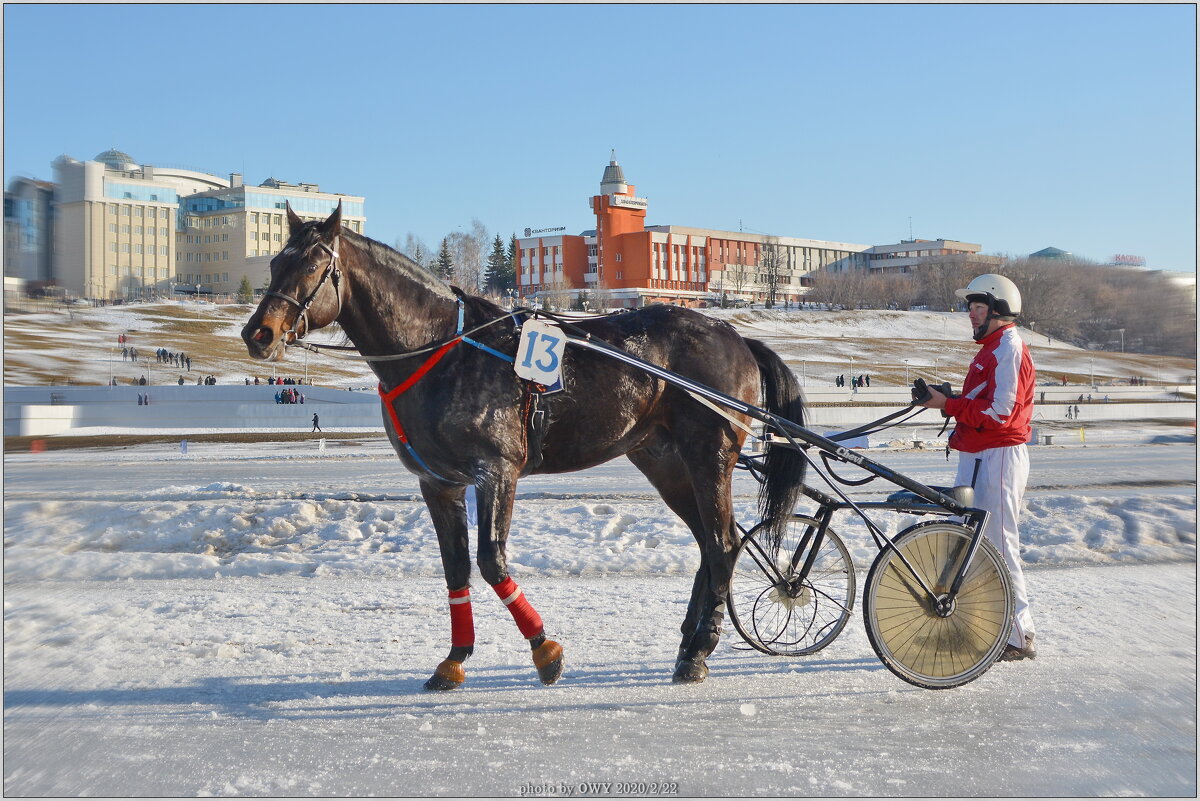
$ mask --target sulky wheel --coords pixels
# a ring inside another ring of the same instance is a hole
[[[892,548],[884,548],[869,571],[864,589],[863,612],[867,635],[877,655],[892,672],[909,683],[929,689],[946,689],[964,684],[985,673],[1001,653],[1007,641],[1014,612],[1014,602],[1010,574],[994,544],[982,538],[960,590],[949,608],[939,609]],[[971,541],[972,531],[958,524],[936,521],[916,525],[896,536],[894,544],[937,596],[947,592]]]
[[[800,574],[809,555],[818,524],[813,518],[797,515],[789,523],[778,547],[773,549],[754,532],[746,536],[736,554],[728,601],[732,622],[743,639],[755,649],[771,655],[796,656],[814,653],[832,642],[848,622],[853,608],[856,585],[853,563],[843,542],[830,528],[826,531],[808,575],[802,578]]]

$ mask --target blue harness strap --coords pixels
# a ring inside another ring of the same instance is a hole
[[[515,362],[514,358],[462,334],[464,327],[464,304],[462,298],[458,298],[458,319],[456,333],[461,339],[465,343],[496,357],[511,363]]]

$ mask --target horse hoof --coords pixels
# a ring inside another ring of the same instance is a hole
[[[465,672],[461,662],[447,659],[438,665],[433,675],[424,685],[425,689],[431,691],[446,691],[455,689],[462,685],[465,680]]]
[[[677,665],[671,681],[676,684],[682,684],[701,683],[707,678],[709,670],[705,662],[701,661],[680,660]]]
[[[556,642],[547,640],[533,651],[533,659],[541,682],[546,685],[552,685],[560,678],[563,670],[563,648]]]

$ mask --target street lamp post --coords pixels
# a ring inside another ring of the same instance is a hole
[[[849,372],[851,381],[851,386],[855,388],[854,373],[854,361],[853,356],[850,356],[849,362],[850,368]]]

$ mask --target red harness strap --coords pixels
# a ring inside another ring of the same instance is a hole
[[[395,430],[400,441],[407,444],[408,439],[394,406],[395,399],[415,385],[444,356],[460,342],[462,338],[456,338],[441,347],[430,356],[411,376],[398,386],[389,391],[385,392],[382,383],[379,384],[378,391],[391,417]]]

